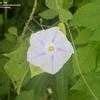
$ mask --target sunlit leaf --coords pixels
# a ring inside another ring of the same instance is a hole
[[[33,77],[40,74],[40,73],[44,73],[43,72],[40,68],[33,65],[30,65],[30,67],[31,77]]]
[[[44,11],[40,13],[39,12],[39,16],[40,16],[45,19],[52,19],[58,16],[58,13],[56,11],[49,9]]]
[[[13,35],[17,36],[17,28],[15,27],[12,27],[8,28],[8,33],[9,33]]]
[[[91,30],[98,28],[96,27],[100,26],[100,21],[99,23],[100,19],[99,21],[100,15],[100,11],[99,13],[100,7],[99,3],[90,3],[86,5],[81,7],[81,8],[78,9],[73,18],[74,23],[80,26],[84,26],[93,29]]]
[[[67,21],[72,19],[72,14],[70,12],[63,9],[59,9],[59,18],[61,22],[65,23],[69,22]]]
[[[66,28],[64,23],[59,23],[58,26],[65,35],[66,35]]]
[[[27,45],[25,41],[24,40],[21,44],[20,42],[18,49],[17,49],[9,54],[10,59],[5,66],[5,70],[12,81],[15,87],[15,88],[19,94],[21,86],[24,80],[25,76],[27,73],[29,69],[27,66],[28,66],[26,59],[26,57]]]
[[[63,9],[69,8],[72,3],[72,0],[46,0],[46,4],[48,8],[55,10],[59,10],[59,8],[65,8]]]

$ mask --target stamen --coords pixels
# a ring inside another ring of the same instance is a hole
[[[52,46],[49,46],[48,49],[48,51],[52,52],[56,49]]]

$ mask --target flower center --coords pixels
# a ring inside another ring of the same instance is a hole
[[[55,49],[55,48],[54,44],[50,43],[49,43],[47,47],[47,51],[50,53],[54,53]]]
[[[53,52],[55,50],[54,46],[49,46],[48,49],[49,52]]]

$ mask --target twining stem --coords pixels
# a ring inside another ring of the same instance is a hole
[[[29,17],[29,18],[25,24],[22,34],[22,36],[23,38],[25,34],[31,21],[33,18],[33,16],[35,12],[37,5],[37,0],[35,0],[34,3],[32,11]]]
[[[37,5],[37,0],[35,0],[34,3],[32,11],[29,17],[29,18],[25,24],[25,26],[24,26],[22,34],[21,39],[24,38],[26,32],[29,28],[29,25],[31,21],[33,18],[33,16],[35,12]],[[28,69],[23,76],[23,77],[18,88],[17,89],[17,93],[19,96],[20,93],[21,85],[28,71]]]
[[[8,79],[9,86],[8,84],[9,88],[8,95],[8,100],[10,100],[10,90],[11,86],[10,85],[10,81]]]
[[[83,80],[85,84],[94,98],[96,99],[94,100],[98,100],[97,96],[95,94],[89,85],[87,81],[82,73],[79,62],[78,58],[78,54],[75,46],[73,37],[71,33],[71,31],[68,24],[67,25],[68,31],[70,35],[70,39],[71,38],[74,49],[75,53],[75,58],[77,65],[77,67],[81,76],[81,77]]]

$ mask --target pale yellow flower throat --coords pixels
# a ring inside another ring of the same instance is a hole
[[[55,48],[53,44],[49,44],[48,47],[48,52],[54,52],[55,50]]]

